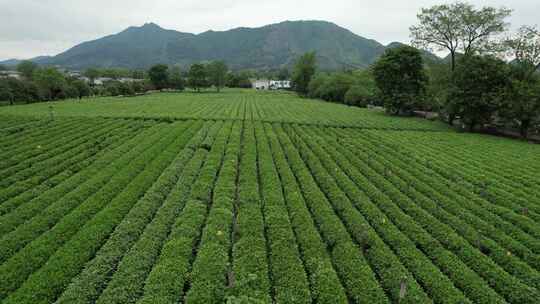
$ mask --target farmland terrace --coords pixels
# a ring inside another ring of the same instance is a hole
[[[3,107],[0,111],[0,303],[221,303],[227,300],[256,303],[540,303],[540,146],[485,135],[456,133],[443,124],[419,119],[390,117],[381,112],[305,99],[287,93],[230,90],[220,93],[162,93],[130,98],[105,98]]]

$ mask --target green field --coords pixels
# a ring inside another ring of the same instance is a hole
[[[312,303],[540,303],[540,145],[483,135],[458,133],[437,122],[408,118],[392,118],[377,110],[361,109],[295,97],[291,94],[230,90],[220,94],[163,93],[131,98],[110,98],[0,107],[0,303],[224,303]]]
[[[183,93],[179,99],[179,94],[173,93],[152,94],[144,96],[123,98],[114,97],[93,99],[92,103],[85,99],[81,102],[77,101],[39,103],[9,107],[0,107],[0,114],[25,115],[30,115],[39,117],[50,116],[51,110],[56,116],[127,117],[162,118],[216,120],[252,120],[268,122],[289,122],[330,126],[345,126],[380,129],[447,130],[446,125],[439,123],[426,123],[423,119],[392,118],[387,116],[381,111],[371,111],[364,109],[320,101],[301,99],[290,93],[264,92],[254,92],[250,90],[229,90],[224,93],[207,93],[203,94],[191,93]]]

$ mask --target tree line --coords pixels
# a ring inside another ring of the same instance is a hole
[[[187,71],[183,71],[179,66],[170,66],[159,64],[153,66],[147,70],[132,70],[116,68],[89,68],[77,76],[62,71],[54,67],[42,67],[31,61],[23,61],[16,66],[16,70],[20,73],[20,78],[10,77],[0,78],[0,102],[9,104],[38,102],[89,97],[94,96],[133,96],[155,90],[169,90],[182,91],[189,87],[198,93],[213,86],[218,92],[224,87],[243,88],[251,88],[250,78],[254,74],[248,71],[232,72],[223,61],[218,61],[192,64]],[[8,70],[3,65],[0,70]]]
[[[416,111],[438,112],[440,118],[453,126],[458,120],[464,129],[471,131],[488,127],[517,128],[523,137],[527,137],[531,129],[540,130],[540,32],[536,27],[524,25],[514,33],[508,33],[509,24],[505,21],[511,14],[511,9],[487,7],[478,8],[464,1],[424,8],[418,15],[418,24],[410,28],[413,47],[405,45],[388,49],[368,70],[325,73],[316,71],[316,53],[306,53],[296,62],[292,78],[294,89],[302,95],[356,106],[381,105],[392,115],[411,115]],[[444,60],[432,60],[420,49],[431,51],[447,51],[450,55]]]

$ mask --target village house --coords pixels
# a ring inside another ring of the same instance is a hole
[[[118,81],[122,83],[126,83],[139,82],[143,81],[143,79],[138,79],[127,77],[121,77],[123,78],[119,78]]]
[[[0,78],[9,78],[22,79],[23,77],[21,73],[17,71],[0,71]]]
[[[97,77],[99,78],[95,78],[93,82],[94,85],[102,85],[107,82],[111,81],[114,79],[107,77]]]
[[[288,80],[279,80],[259,79],[255,79],[250,82],[252,82],[252,86],[254,89],[261,90],[274,90],[287,89],[291,89],[291,82]]]

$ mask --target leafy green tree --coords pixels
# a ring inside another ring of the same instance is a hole
[[[131,87],[133,88],[134,93],[143,93],[145,88],[144,87],[144,83],[141,81],[135,81],[131,83]]]
[[[63,74],[54,68],[45,68],[43,69],[39,69],[34,72],[33,78],[37,85],[42,95],[45,100],[54,100],[62,97],[62,93],[65,88],[67,84],[66,80]]]
[[[104,86],[103,94],[107,96],[118,96],[122,94],[120,86],[120,83],[117,81],[109,81],[105,83]]]
[[[118,81],[117,86],[119,90],[119,94],[125,96],[133,96],[135,95],[135,91],[133,87],[131,82],[125,82],[127,83],[119,82]]]
[[[132,73],[131,77],[135,79],[144,79],[145,77],[145,71],[141,70],[133,70]]]
[[[26,103],[36,102],[40,101],[41,98],[39,89],[37,85],[34,81],[25,81],[23,82],[23,86],[24,98],[19,99],[28,102]]]
[[[77,91],[78,92],[77,96],[80,100],[81,99],[90,95],[90,88],[86,82],[81,80],[74,80],[71,84]]]
[[[439,112],[440,116],[445,118],[451,126],[455,120],[454,112],[447,108],[448,89],[450,85],[452,73],[448,64],[443,62],[429,62],[426,66],[426,71],[429,81],[427,88],[427,97],[423,109],[429,111]]]
[[[471,54],[493,51],[497,49],[498,45],[493,38],[501,34],[506,30],[508,25],[505,20],[509,17],[512,11],[506,8],[483,7],[478,9],[473,5],[463,2],[456,2],[451,4],[436,5],[429,8],[423,8],[417,16],[420,24],[410,27],[410,29],[413,45],[430,50],[446,50],[450,52],[451,60],[451,71],[455,70],[457,55],[461,53],[467,56]]]
[[[220,89],[225,86],[228,69],[227,65],[222,61],[215,61],[208,64],[207,67],[208,78],[209,78],[211,84],[216,87],[217,92],[220,92]]]
[[[517,122],[520,131],[520,135],[524,138],[528,138],[529,129],[534,125],[540,123],[540,80],[536,75],[526,80],[514,80],[511,87],[508,91],[508,95],[504,104],[504,108],[501,112],[501,116],[512,122]]]
[[[323,98],[323,89],[329,78],[329,74],[320,72],[313,76],[308,86],[308,92],[307,96],[311,98]]]
[[[151,67],[148,73],[151,82],[157,90],[161,90],[167,87],[168,85],[169,78],[168,69],[168,65],[159,64]]]
[[[57,98],[59,99],[78,98],[79,98],[79,92],[77,88],[71,84],[67,84],[63,89],[58,95]]]
[[[467,125],[469,130],[472,132],[477,125],[491,122],[495,113],[501,109],[505,101],[505,97],[511,81],[506,63],[501,60],[491,56],[482,56],[474,55],[460,58],[453,76],[448,98],[450,105],[460,117],[463,123]]]
[[[95,79],[99,77],[100,76],[100,72],[98,69],[94,68],[88,68],[83,74],[91,80],[89,81],[93,84]]]
[[[513,73],[521,80],[527,80],[532,77],[540,68],[540,32],[536,27],[530,26],[523,26],[512,36],[504,41],[509,57],[514,59],[514,64],[519,65],[519,73]]]
[[[206,67],[202,64],[193,64],[190,68],[188,75],[188,85],[192,88],[198,92],[200,92],[201,88],[209,87],[208,86],[207,75],[207,71]]]
[[[232,88],[251,88],[252,86],[250,79],[250,76],[248,72],[243,71],[238,73],[232,72],[228,73],[226,77],[226,86]]]
[[[0,65],[0,71],[5,71],[9,69],[4,65]]]
[[[352,85],[349,89],[345,95],[344,99],[344,103],[348,105],[362,107],[367,107],[372,101],[375,97],[374,93],[369,87],[358,85]]]
[[[21,62],[17,65],[17,71],[21,73],[26,79],[32,79],[34,73],[39,67],[37,64],[31,61],[26,60]]]
[[[11,89],[11,88],[7,82],[0,79],[0,101],[6,102],[5,101],[9,102],[10,105],[13,105],[14,101],[14,95]]]
[[[176,66],[173,67],[169,69],[169,78],[168,83],[169,81],[169,86],[173,89],[182,91],[185,87],[185,83],[183,75],[182,75],[180,67]]]
[[[352,74],[343,72],[339,72],[328,75],[325,80],[325,81],[322,85],[318,90],[319,97],[325,100],[334,102],[343,103],[344,101],[345,95],[352,85],[354,84],[355,80]]]
[[[522,26],[514,35],[504,41],[509,57],[514,60],[511,65],[512,86],[508,92],[507,101],[501,115],[511,122],[517,122],[522,137],[527,138],[530,128],[535,124],[540,123],[540,77],[537,72],[540,67],[540,32],[536,27],[528,26]]]
[[[422,105],[425,96],[428,79],[425,72],[422,56],[419,50],[408,46],[401,46],[396,48],[388,49],[373,66],[373,75],[377,86],[380,92],[380,97],[387,111],[393,115],[404,114],[408,114],[415,109]]]
[[[302,95],[308,95],[308,87],[311,80],[315,74],[316,70],[316,52],[310,52],[301,56],[297,61],[294,67],[292,78],[293,87],[295,91]]]

